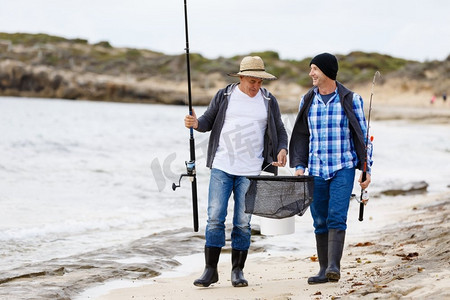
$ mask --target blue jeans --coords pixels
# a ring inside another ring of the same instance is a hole
[[[206,243],[206,247],[221,247],[225,246],[225,221],[227,214],[228,201],[233,191],[234,197],[234,206],[233,227],[231,235],[231,245],[233,249],[243,251],[248,250],[250,244],[251,232],[250,225],[251,215],[245,213],[245,196],[250,184],[250,180],[244,176],[238,176],[229,174],[218,169],[212,168],[211,172],[209,188],[208,207],[208,218],[205,235]]]
[[[333,229],[346,230],[347,226],[347,219],[349,204],[354,182],[355,174],[355,168],[349,169],[342,169],[337,172],[333,178],[326,180],[320,177],[314,176],[314,186],[313,201],[310,206],[311,212],[313,219],[313,223],[315,230],[315,234],[320,234],[327,233],[329,229]]]

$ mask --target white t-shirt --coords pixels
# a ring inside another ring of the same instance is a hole
[[[261,91],[253,98],[242,92],[238,87],[233,90],[230,97],[222,130],[219,141],[219,145],[215,155],[212,167],[216,168],[233,175],[243,176],[248,175],[259,175],[261,172],[261,167],[263,162],[264,136],[267,125],[267,111]]]

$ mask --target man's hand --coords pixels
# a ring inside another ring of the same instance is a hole
[[[184,119],[185,127],[190,128],[192,127],[194,129],[198,128],[198,120],[195,113],[194,109],[192,109],[192,115],[186,115]]]
[[[366,189],[369,185],[371,181],[371,176],[367,171],[366,174],[366,180],[363,182],[361,182],[362,178],[362,172],[361,174],[358,181],[359,182],[362,189]]]
[[[304,170],[303,169],[300,169],[296,170],[294,174],[295,176],[299,176],[304,175]]]
[[[275,166],[280,167],[284,167],[286,165],[287,159],[287,150],[285,149],[281,149],[277,156],[277,162],[272,162],[272,165]]]

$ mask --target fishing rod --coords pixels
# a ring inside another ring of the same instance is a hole
[[[369,140],[370,121],[372,106],[372,101],[374,93],[374,91],[373,93],[374,87],[377,77],[380,77],[381,75],[379,71],[376,71],[373,78],[369,106],[368,118],[366,138],[365,147],[365,157],[363,167],[363,171],[361,181],[362,182],[366,181],[367,175],[368,152]],[[359,216],[358,220],[363,222],[364,208],[364,207],[367,203],[369,199],[368,191],[362,188],[361,189],[361,193],[359,202],[360,204],[359,212]],[[374,141],[373,140],[373,136],[370,137],[370,142]]]
[[[194,231],[198,233],[198,212],[197,189],[195,162],[196,159],[195,154],[195,143],[193,131],[193,127],[190,127],[190,136],[189,140],[190,148],[190,161],[185,161],[186,167],[186,173],[180,175],[178,185],[173,182],[172,188],[175,192],[176,187],[180,187],[180,184],[182,177],[189,177],[192,187],[192,195],[193,217],[193,221]],[[190,64],[189,53],[188,23],[187,12],[187,2],[188,1],[184,0],[185,31],[186,41],[186,49],[185,47],[186,55],[187,72],[188,88],[188,93],[189,115],[193,115],[192,103],[191,88]]]

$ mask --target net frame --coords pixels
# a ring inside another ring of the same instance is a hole
[[[246,176],[250,181],[250,185],[245,197],[245,212],[251,214],[263,217],[275,219],[281,219],[297,215],[302,216],[306,211],[313,199],[314,182],[313,177],[308,175],[294,176],[275,176],[261,175],[259,176]]]

